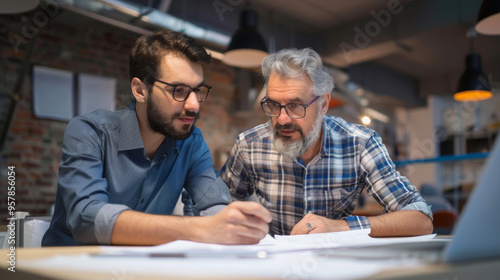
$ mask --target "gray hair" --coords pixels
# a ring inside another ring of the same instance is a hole
[[[309,76],[313,84],[313,94],[316,96],[321,96],[328,92],[330,93],[334,87],[332,78],[323,65],[321,58],[315,51],[310,48],[306,48],[302,49],[283,49],[276,53],[270,55],[265,58],[262,63],[262,73],[265,80],[265,84],[267,84],[269,80],[269,76],[273,72],[281,76],[292,78],[297,77],[305,73]]]

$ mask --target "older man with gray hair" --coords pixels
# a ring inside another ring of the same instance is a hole
[[[432,215],[429,207],[409,181],[397,172],[380,137],[374,130],[347,122],[340,118],[326,115],[333,86],[333,80],[324,67],[320,56],[310,48],[302,49],[284,49],[265,58],[262,64],[262,72],[267,88],[266,96],[261,101],[263,112],[270,117],[269,122],[255,127],[239,135],[227,161],[221,170],[221,177],[228,185],[234,199],[243,200],[254,192],[259,200],[272,214],[272,221],[269,228],[271,234],[306,234],[371,228],[371,236],[408,236],[432,233]],[[378,216],[368,217],[352,215],[360,194],[365,188],[388,213]]]

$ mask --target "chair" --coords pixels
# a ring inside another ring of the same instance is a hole
[[[433,219],[434,233],[441,234],[451,234],[452,231],[456,221],[458,217],[457,213],[455,211],[447,210],[440,210],[433,213]]]
[[[41,247],[41,242],[43,237],[45,233],[49,228],[52,216],[27,216],[24,220],[24,234],[23,247]]]
[[[29,216],[27,212],[16,212],[15,233],[11,233],[11,229],[9,228],[6,233],[6,236],[12,235],[15,236],[15,243],[17,248],[26,247],[41,247],[41,241],[46,231],[48,230],[52,216]],[[0,247],[5,248],[9,248],[9,244],[7,239],[3,239],[3,244],[0,244]]]

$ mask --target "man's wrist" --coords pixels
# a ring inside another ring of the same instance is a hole
[[[343,231],[347,231],[351,230],[351,229],[348,222],[344,219],[340,221],[342,221],[342,226],[341,230]]]
[[[347,223],[349,228],[352,230],[364,229],[368,229],[371,228],[368,218],[364,216],[349,216],[343,218]]]

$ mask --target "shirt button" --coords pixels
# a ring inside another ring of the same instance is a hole
[[[164,159],[166,157],[166,153],[164,153],[163,155]]]
[[[144,201],[144,199],[141,199],[140,203],[143,203]]]

